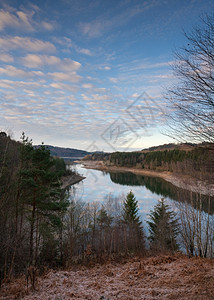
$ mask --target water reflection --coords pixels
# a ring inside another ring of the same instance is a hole
[[[174,200],[179,201],[192,203],[195,208],[197,207],[197,200],[200,196],[196,193],[194,193],[184,189],[179,188],[168,182],[158,177],[151,177],[139,175],[129,172],[124,173],[116,172],[115,173],[111,172],[110,177],[113,182],[117,184],[129,186],[144,186],[148,189],[153,193],[164,197],[168,197]],[[213,197],[209,197],[205,195],[200,195],[202,204],[202,210],[208,213],[214,214],[214,201]]]
[[[213,214],[214,210],[214,199],[209,199],[208,197],[199,195],[186,190],[180,189],[160,178],[150,177],[135,174],[127,172],[122,173],[118,172],[113,172],[109,173],[96,170],[82,168],[81,165],[76,165],[76,171],[80,174],[87,178],[71,187],[70,191],[71,195],[71,199],[80,200],[86,203],[90,202],[97,207],[101,207],[101,203],[110,210],[112,215],[119,216],[121,212],[120,208],[121,204],[128,192],[132,190],[138,202],[140,216],[144,227],[145,235],[148,236],[148,229],[146,221],[148,220],[148,215],[157,203],[160,197],[165,197],[167,203],[170,207],[170,209],[175,211],[182,225],[181,227],[182,231],[178,241],[181,250],[187,253],[186,243],[184,243],[183,233],[195,248],[195,253],[197,252],[199,232],[200,230],[200,240],[204,246],[205,245],[208,237],[213,237],[213,227],[212,227],[214,215],[210,217],[210,214]],[[208,229],[207,224],[211,224]]]
[[[165,181],[160,178],[155,177],[151,177],[139,175],[134,174],[130,172],[124,173],[120,173],[116,172],[118,173],[110,173],[110,177],[112,181],[113,182],[121,185],[134,186],[144,186],[152,192],[158,195],[165,197],[169,197],[173,199],[175,196],[175,191],[171,188],[170,187],[170,183],[169,183]]]
[[[184,202],[191,203],[196,209],[198,204],[197,199],[198,199],[198,195],[189,191],[175,187],[174,185],[160,178],[138,175],[128,172],[103,172],[98,170],[86,169],[80,165],[76,165],[75,168],[78,173],[86,177],[86,179],[79,183],[73,186],[74,191],[70,194],[77,198],[85,202],[98,202],[102,203],[107,196],[111,195],[114,197],[120,197],[122,201],[127,193],[132,190],[135,195],[138,202],[143,221],[147,218],[148,214],[157,203],[158,199],[161,197],[165,197],[167,201],[172,207],[176,207],[176,203]],[[214,198],[210,199],[206,196],[201,196],[202,204],[202,210],[205,212],[214,213]]]

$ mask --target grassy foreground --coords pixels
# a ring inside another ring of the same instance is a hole
[[[89,299],[93,300],[106,299],[124,299],[129,300],[136,299],[213,299],[214,283],[214,259],[189,258],[181,254],[175,255],[163,255],[141,258],[136,257],[128,260],[122,263],[117,263],[107,262],[102,265],[81,266],[70,269],[58,271],[54,270],[47,270],[43,276],[37,277],[36,284],[36,290],[32,290],[30,286],[27,288],[25,275],[8,283],[4,283],[0,291],[0,299],[55,299],[59,300],[72,299]]]

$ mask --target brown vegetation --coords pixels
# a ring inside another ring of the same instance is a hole
[[[106,299],[166,299],[213,299],[214,281],[214,259],[189,258],[180,254],[174,255],[161,255],[154,257],[141,258],[135,257],[121,264],[111,262],[107,262],[103,265],[93,265],[91,268],[83,266],[75,269],[60,271],[49,270],[46,274],[38,278],[37,291],[27,289],[25,277],[23,276],[13,281],[3,284],[0,293],[0,299],[10,300],[15,299],[64,299],[89,299],[93,300]]]

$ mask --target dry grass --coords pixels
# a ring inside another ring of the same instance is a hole
[[[136,258],[123,264],[118,264],[108,263],[104,265],[96,265],[90,268],[81,267],[77,270],[57,271],[50,270],[46,275],[39,277],[37,282],[36,291],[27,290],[25,278],[21,277],[9,283],[3,284],[0,294],[0,299],[6,299],[10,300],[15,299],[53,299],[57,300],[74,299],[88,299],[95,300],[103,299],[107,300],[118,299],[124,300],[143,299],[205,299],[214,299],[214,260],[210,259],[192,258],[190,259],[183,255],[178,254],[173,256],[165,255],[147,258]]]

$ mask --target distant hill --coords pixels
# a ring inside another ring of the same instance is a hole
[[[49,145],[44,145],[47,146],[50,151],[51,155],[54,156],[65,158],[81,158],[91,153],[86,151],[77,149],[69,148],[58,147]],[[34,147],[38,147],[41,145],[38,145]]]
[[[208,143],[204,142],[199,144],[189,143],[184,143],[176,144],[172,143],[156,146],[151,147],[141,150],[141,152],[146,152],[159,151],[172,150],[176,149],[180,150],[189,151],[193,150],[196,148],[200,147],[208,148],[212,148],[213,150],[214,144],[212,143]]]

